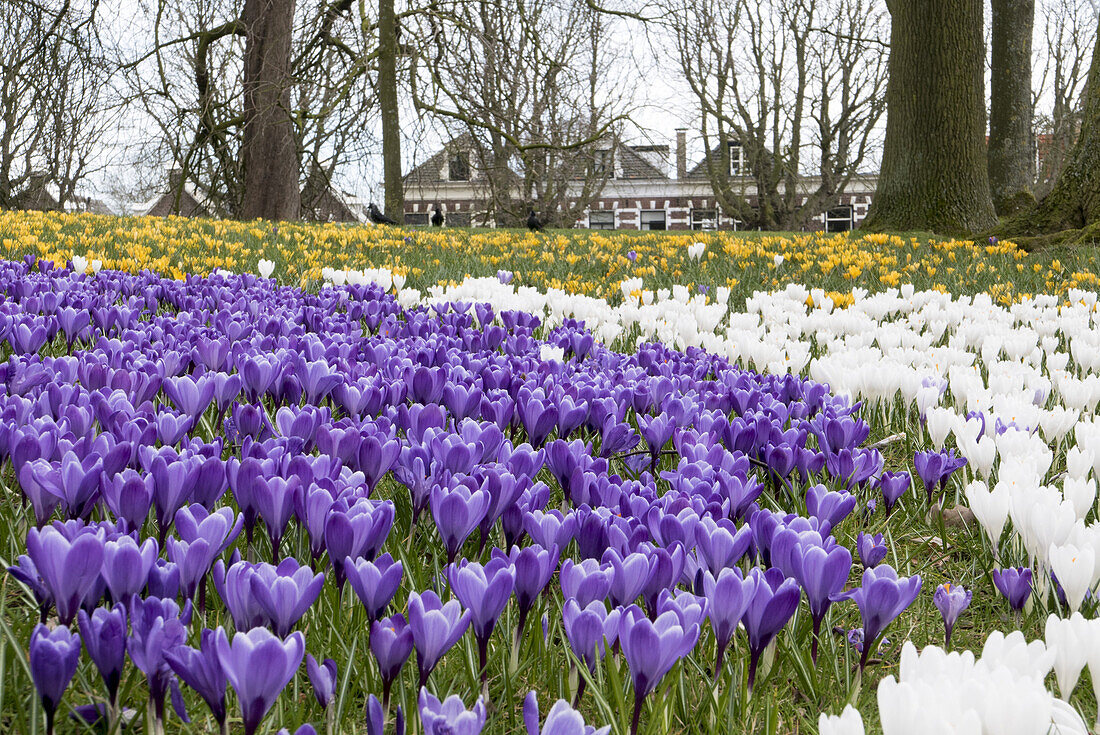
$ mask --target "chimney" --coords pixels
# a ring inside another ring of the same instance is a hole
[[[687,161],[686,140],[687,132],[686,128],[678,128],[676,131],[676,179],[682,179],[686,178],[687,172]]]

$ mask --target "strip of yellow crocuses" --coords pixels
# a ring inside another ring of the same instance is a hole
[[[1100,285],[1094,254],[1085,251],[1055,258],[1028,254],[1007,240],[976,246],[970,241],[877,234],[591,231],[559,231],[541,235],[517,230],[407,229],[323,223],[285,223],[30,212],[0,211],[0,257],[20,258],[29,253],[61,263],[74,255],[101,260],[105,268],[134,272],[146,268],[180,279],[187,273],[206,274],[215,269],[254,271],[259,258],[273,260],[279,280],[308,287],[320,283],[322,268],[351,269],[385,266],[406,276],[410,285],[422,288],[433,284],[461,281],[465,275],[490,275],[501,269],[515,272],[518,284],[615,299],[620,281],[637,276],[654,285],[681,283],[728,287],[743,295],[779,288],[792,282],[815,285],[840,294],[857,287],[876,291],[906,283],[956,293],[986,292],[1007,304],[1035,291],[1063,294],[1072,288],[1094,288]],[[702,257],[692,260],[687,247],[695,242],[706,244]]]

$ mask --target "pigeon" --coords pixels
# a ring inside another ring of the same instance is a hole
[[[543,225],[540,219],[535,213],[533,209],[530,209],[526,222],[528,229],[534,232],[541,231]]]
[[[444,223],[444,216],[437,204],[430,218],[431,225],[437,227],[442,227]]]
[[[376,205],[372,202],[369,206],[369,213],[370,219],[374,224],[397,225],[397,222],[380,211]]]

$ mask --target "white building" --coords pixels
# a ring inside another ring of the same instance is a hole
[[[677,131],[675,166],[671,172],[668,145],[620,146],[597,151],[593,166],[610,168],[607,181],[575,226],[611,230],[689,230],[738,229],[740,222],[719,207],[707,171],[708,162],[705,158],[689,170],[687,166],[686,131]],[[412,226],[427,225],[436,205],[443,212],[447,226],[494,226],[487,212],[486,181],[476,166],[472,165],[473,150],[468,140],[460,136],[405,176],[405,223]],[[877,174],[854,175],[832,205],[815,218],[816,229],[841,232],[856,227],[867,214],[877,183]],[[757,193],[752,179],[744,174],[744,160],[739,143],[730,143],[731,185],[754,207]],[[800,178],[800,187],[804,188],[803,204],[821,181],[817,176]]]

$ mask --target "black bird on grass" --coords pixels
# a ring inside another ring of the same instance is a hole
[[[542,222],[536,214],[533,209],[531,209],[527,218],[526,223],[529,230],[533,232],[541,231],[543,226]]]
[[[435,207],[430,219],[431,225],[437,227],[442,227],[444,223],[444,216],[440,209],[438,203]]]
[[[369,206],[369,214],[371,222],[375,224],[395,225],[399,224],[397,222],[380,211],[376,205],[372,202]]]

